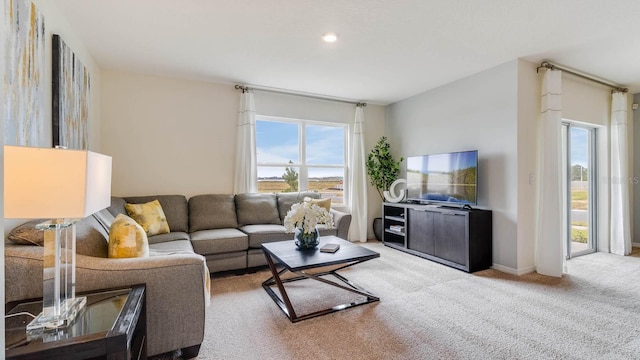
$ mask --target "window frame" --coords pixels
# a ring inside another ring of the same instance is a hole
[[[309,182],[309,169],[316,168],[328,168],[343,169],[343,204],[332,204],[332,207],[338,210],[346,211],[349,207],[349,189],[347,185],[349,177],[349,167],[348,163],[349,155],[349,140],[350,126],[346,123],[310,120],[255,114],[256,123],[259,121],[294,124],[298,125],[298,152],[299,162],[289,163],[274,163],[258,162],[257,133],[256,136],[256,162],[257,167],[294,167],[298,169],[298,187],[299,191],[307,191]],[[313,125],[342,128],[344,136],[343,152],[344,156],[343,161],[343,165],[329,164],[307,164],[306,153],[307,144],[306,140],[307,132],[307,125]],[[256,183],[258,174],[256,171]]]
[[[590,124],[574,121],[569,119],[563,118],[561,124],[564,134],[562,134],[563,148],[563,153],[561,155],[566,163],[565,173],[567,177],[564,200],[566,209],[565,216],[566,220],[565,245],[566,252],[565,259],[568,260],[580,256],[593,253],[598,252],[599,236],[598,220],[599,218],[599,198],[600,186],[597,181],[599,172],[599,158],[597,150],[599,143],[600,132],[597,126]],[[571,132],[572,128],[581,129],[587,132],[588,139],[587,143],[588,163],[587,175],[589,180],[588,183],[588,236],[587,249],[580,251],[572,252],[572,247],[571,231],[572,227],[571,188]]]

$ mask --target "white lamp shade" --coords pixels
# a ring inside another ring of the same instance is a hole
[[[60,219],[70,219],[83,218],[110,205],[111,189],[111,171],[112,161],[111,157],[89,151],[11,146],[4,146],[4,217],[11,219],[37,218]]]

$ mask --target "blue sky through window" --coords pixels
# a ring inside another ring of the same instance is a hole
[[[288,164],[291,160],[295,165],[302,162],[299,156],[299,127],[303,124],[282,122],[264,121],[257,119],[256,124],[256,136],[257,158],[258,164]],[[345,130],[343,126],[329,126],[306,124],[306,165],[333,165],[344,166],[345,160]],[[309,169],[309,178],[320,177],[343,177],[344,168],[333,168],[324,167]],[[284,167],[273,167],[259,166],[258,177],[280,177],[283,173]]]
[[[307,147],[306,148],[307,164],[340,165],[344,165],[344,129],[341,127],[335,127],[316,125],[308,125],[306,136]]]
[[[276,163],[285,164],[291,161],[299,164],[298,124],[290,123],[262,121],[256,121],[256,136],[257,158],[257,163]]]
[[[570,127],[571,143],[571,165],[575,165],[578,164],[586,168],[588,164],[588,157],[589,153],[588,148],[588,130],[580,128]]]

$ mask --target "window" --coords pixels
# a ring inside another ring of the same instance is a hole
[[[567,215],[566,251],[567,259],[586,254],[595,252],[597,247],[597,180],[597,165],[596,150],[597,133],[595,128],[570,122],[563,122],[562,127],[563,163],[565,170],[564,176],[566,189],[565,203]]]
[[[345,193],[344,189],[346,166],[346,143],[348,126],[344,124],[329,123],[304,120],[277,118],[257,115],[256,120],[257,178],[258,192],[275,192],[316,191],[320,193],[322,198],[332,197],[332,204],[339,205],[345,205]]]

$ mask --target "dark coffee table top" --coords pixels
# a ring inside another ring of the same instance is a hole
[[[304,250],[300,250],[295,244],[294,240],[268,243],[262,244],[262,249],[270,255],[283,266],[292,271],[296,271],[326,266],[346,263],[354,261],[364,261],[379,257],[379,253],[334,236],[323,236],[319,238],[319,244],[316,249]],[[324,253],[319,250],[325,243],[336,243],[340,245],[340,249],[334,253]]]

